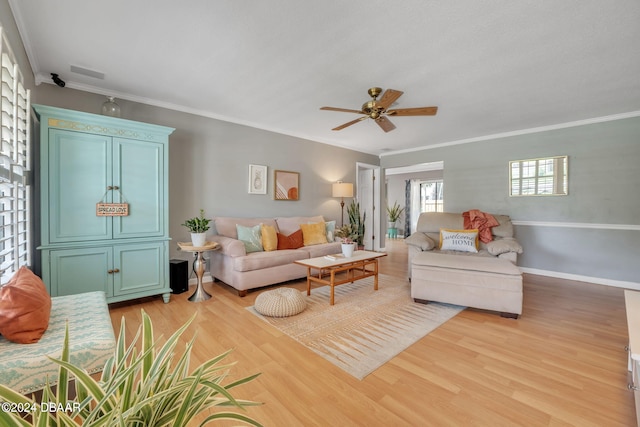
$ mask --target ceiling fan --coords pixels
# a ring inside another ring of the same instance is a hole
[[[373,119],[386,133],[396,128],[396,127],[386,116],[431,116],[437,113],[438,107],[399,108],[387,110],[404,92],[392,89],[387,89],[379,100],[376,98],[382,93],[382,89],[378,87],[373,87],[368,90],[368,94],[372,97],[372,100],[365,102],[359,110],[330,107],[322,107],[319,109],[324,110],[355,113],[358,114],[364,114],[364,116],[341,125],[331,130],[337,131],[369,118]]]

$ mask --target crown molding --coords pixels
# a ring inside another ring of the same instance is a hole
[[[441,143],[414,148],[392,151],[388,151],[379,155],[381,157],[400,154],[458,145],[470,143],[530,134],[581,126],[625,119],[629,118],[640,117],[640,111],[633,111],[631,112],[623,113],[569,122],[532,128],[506,132],[483,136]]]

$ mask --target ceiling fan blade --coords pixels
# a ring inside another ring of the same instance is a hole
[[[386,113],[387,115],[398,116],[427,116],[436,115],[437,111],[438,111],[438,107],[419,107],[417,108],[404,108],[388,110]]]
[[[396,126],[389,120],[384,116],[381,116],[375,120],[378,125],[386,132],[388,132],[396,128]]]
[[[392,105],[404,92],[396,90],[391,89],[387,89],[383,94],[381,98],[377,103],[380,106],[385,109]]]
[[[368,116],[364,116],[357,119],[351,121],[332,129],[334,131],[342,130],[343,129],[356,123],[366,119],[368,118]]]
[[[322,107],[319,109],[324,110],[332,111],[345,112],[361,114],[365,114],[362,111],[350,109],[346,109],[333,107]]]

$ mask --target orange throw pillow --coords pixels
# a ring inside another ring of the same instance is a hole
[[[296,231],[288,236],[282,235],[284,234],[277,233],[277,250],[290,249],[296,249],[304,246],[303,239],[303,234],[301,228]]]
[[[0,289],[0,334],[10,341],[22,344],[36,343],[42,336],[48,327],[51,309],[51,299],[42,280],[26,267],[21,267],[8,283]]]

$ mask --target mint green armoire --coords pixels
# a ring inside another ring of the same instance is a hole
[[[171,290],[169,284],[168,182],[168,139],[174,129],[160,126],[34,104],[40,123],[40,245],[43,280],[52,296],[61,296],[90,291],[105,291],[108,303],[161,294],[165,303],[169,302]],[[104,216],[97,211],[97,204],[128,204],[128,214],[124,216]]]

